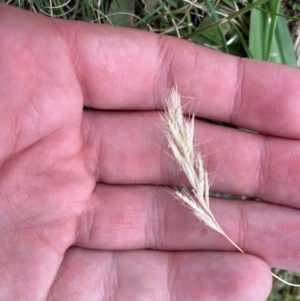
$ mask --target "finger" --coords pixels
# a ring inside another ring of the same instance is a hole
[[[285,139],[257,135],[234,129],[196,121],[195,130],[195,141],[197,149],[204,156],[206,167],[209,173],[212,184],[211,190],[260,198],[269,201],[296,207],[300,207],[299,199],[300,195],[299,176],[298,168],[300,164],[300,144],[296,141]],[[180,169],[178,164],[173,159],[167,144],[163,122],[158,113],[124,113],[85,112],[83,120],[83,132],[86,149],[86,158],[90,171],[99,182],[126,184],[189,185]]]
[[[94,195],[85,211],[78,219],[76,245],[85,248],[115,250],[149,249],[178,251],[201,250],[235,251],[236,249],[220,234],[210,228],[196,218],[189,209],[176,200],[167,189],[161,187],[139,186],[118,186],[98,185]],[[300,271],[300,265],[295,263],[300,262],[300,234],[298,230],[300,226],[299,210],[258,202],[241,201],[211,198],[212,211],[220,225],[231,239],[247,253],[256,255],[264,260],[271,266],[289,270]]]
[[[167,301],[176,300],[227,301],[249,300],[264,301],[268,295],[271,285],[271,279],[270,272],[266,264],[261,260],[249,255],[226,253],[199,252],[179,253],[156,252],[152,251],[118,252],[102,252],[71,248],[67,253],[59,273],[50,291],[48,300],[70,300],[70,296],[74,301],[95,299],[100,301],[109,300],[158,300]]]
[[[85,105],[100,109],[111,109],[150,110],[164,107],[164,100],[171,86],[177,85],[181,94],[189,98],[182,99],[188,113],[196,112],[198,116],[224,121],[269,134],[296,138],[300,138],[300,101],[300,91],[298,87],[300,71],[294,69],[273,64],[250,60],[241,59],[203,48],[179,39],[146,33],[141,31],[75,22],[65,22],[57,19],[56,23],[64,34],[73,54],[73,60],[76,64],[78,76],[85,91]]]

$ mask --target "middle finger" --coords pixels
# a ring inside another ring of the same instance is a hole
[[[298,185],[300,180],[298,169],[300,165],[300,145],[298,141],[255,134],[227,127],[223,127],[197,120],[195,124],[195,139],[196,149],[204,156],[205,166],[210,175],[211,185],[211,190],[260,198],[267,201],[299,208],[300,186]],[[158,112],[116,112],[84,111],[83,130],[86,148],[86,159],[90,170],[94,175],[96,181],[111,184],[139,184],[170,185],[179,186],[188,184],[178,165],[173,159],[165,137],[165,128],[161,116]]]

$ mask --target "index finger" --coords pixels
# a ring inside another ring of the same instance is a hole
[[[117,110],[121,109],[134,110],[145,110],[162,109],[168,92],[171,87],[177,85],[181,95],[189,97],[183,97],[183,104],[187,103],[186,109],[187,113],[195,112],[199,117],[214,119],[237,125],[267,134],[291,138],[300,138],[300,90],[298,86],[300,78],[300,71],[279,65],[225,55],[193,44],[189,42],[174,38],[147,33],[142,31],[76,22],[56,21],[63,32],[70,47],[77,67],[77,73],[85,91],[85,105],[98,109],[104,109]]]

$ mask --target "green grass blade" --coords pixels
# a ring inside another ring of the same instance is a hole
[[[231,25],[235,30],[239,38],[244,49],[246,53],[249,58],[253,58],[253,56],[250,49],[249,48],[243,36],[238,27],[238,26],[235,25],[234,22],[230,21]]]
[[[135,0],[113,0],[110,7],[110,14],[109,18],[113,25],[123,26],[126,27],[131,27],[133,22],[132,19],[132,15],[134,11],[134,4]]]
[[[155,16],[156,13],[160,13],[161,10],[165,9],[165,5],[163,1],[161,4],[154,9],[151,13],[152,14],[148,14],[144,17],[138,20],[133,26],[135,28],[143,24],[151,23],[151,22],[153,18],[156,19],[161,17],[159,16],[160,17]]]
[[[250,21],[249,42],[249,48],[252,54],[255,59],[263,60],[266,52],[265,46],[266,47],[267,34],[266,29],[268,25],[267,23],[268,21],[268,15],[267,13],[260,10],[255,10],[251,11]]]
[[[278,17],[278,14],[282,14],[279,0],[274,0],[273,3],[267,3],[263,6],[263,10],[258,9],[251,11],[249,41],[249,48],[255,59],[266,60],[295,67],[297,67],[293,44],[285,18]],[[268,18],[272,18],[269,23]]]
[[[281,9],[279,11],[282,13],[273,13],[266,9],[261,8],[257,8],[257,10],[260,10],[269,14],[272,14],[277,16],[280,17],[284,18],[288,20],[295,21],[300,21],[300,18],[295,17],[287,15],[284,15]]]
[[[274,14],[277,14],[279,12],[280,6],[280,0],[274,0],[274,3],[273,3],[271,12],[274,13],[271,16],[271,22],[269,28],[268,38],[265,56],[264,58],[267,62],[269,60],[271,51],[272,43],[275,33],[278,17],[275,15]]]
[[[229,52],[226,39],[222,29],[221,26],[222,25],[218,25],[216,26],[222,42],[224,52],[229,53]],[[213,21],[217,22],[220,20],[215,12],[213,7],[210,1],[211,0],[204,0],[206,5],[209,10],[209,11],[211,14]]]
[[[227,22],[259,6],[262,4],[267,2],[271,0],[259,0],[255,2],[251,4],[250,4],[236,12],[212,24],[197,30],[192,33],[191,34],[184,37],[185,39],[189,39],[206,31],[214,27]]]
[[[293,43],[285,18],[278,18],[277,24],[275,32],[275,38],[272,44],[271,48],[270,59],[268,60],[275,62],[287,65],[294,67],[297,67],[296,57],[295,55]],[[281,8],[278,10],[281,11]]]

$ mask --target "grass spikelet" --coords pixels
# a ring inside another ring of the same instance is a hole
[[[175,192],[177,198],[179,199],[192,210],[195,215],[207,225],[227,238],[239,251],[243,252],[226,234],[219,225],[210,209],[209,200],[209,185],[207,172],[205,170],[203,160],[200,153],[195,153],[194,148],[194,114],[188,119],[184,119],[179,95],[176,88],[171,89],[170,96],[167,103],[166,116],[167,114],[166,121],[168,130],[167,134],[168,144],[172,151],[174,157],[185,174],[192,188],[192,194],[186,189]]]
[[[216,220],[210,208],[209,197],[209,186],[208,175],[205,169],[202,157],[200,153],[194,151],[194,114],[185,119],[182,111],[181,100],[176,88],[172,88],[167,103],[165,122],[167,126],[167,131],[166,135],[169,147],[172,151],[174,158],[175,159],[186,176],[192,188],[191,190],[184,187],[180,190],[175,191],[175,196],[188,207],[189,207],[196,217],[202,221],[208,226],[221,234],[238,250],[243,253],[245,252],[236,244],[230,238],[222,229]],[[284,283],[291,286],[300,287],[300,285],[287,282],[276,275],[272,273],[273,276]]]

